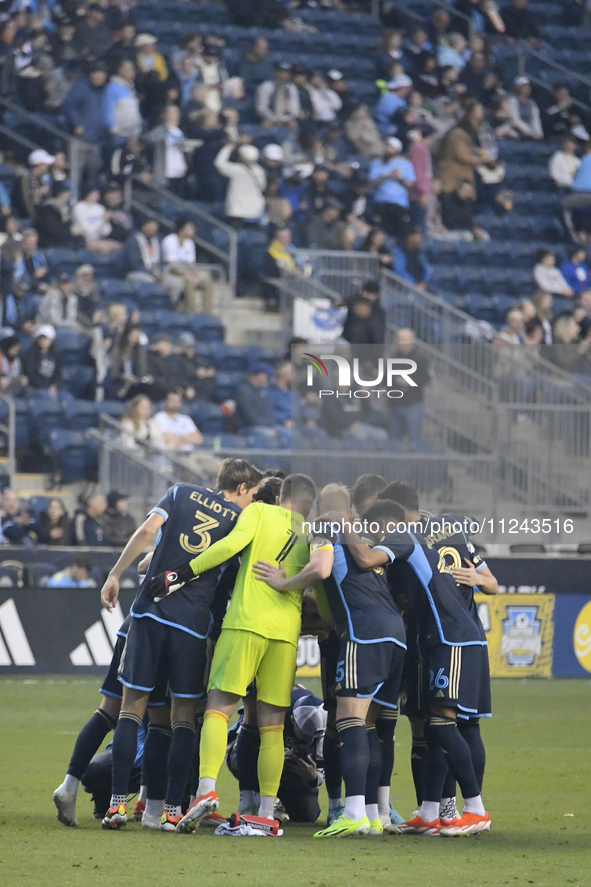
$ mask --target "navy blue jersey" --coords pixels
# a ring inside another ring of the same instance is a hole
[[[466,567],[465,559],[470,560],[478,573],[487,567],[486,562],[481,559],[469,537],[471,519],[450,512],[428,517],[423,523],[423,530],[428,544],[432,545],[439,553],[440,557],[445,563],[448,569],[452,567]],[[486,640],[486,635],[482,627],[474,597],[474,587],[459,583],[458,587],[466,602],[473,619],[482,632],[482,638]]]
[[[228,534],[233,529],[241,509],[225,498],[221,491],[185,484],[178,484],[170,489],[150,513],[160,514],[165,520],[160,532],[149,568],[131,609],[131,615],[137,618],[147,617],[183,630],[200,638],[207,637],[212,627],[211,607],[216,587],[224,568],[223,564],[207,571],[178,591],[157,602],[147,595],[146,589],[151,578],[158,573],[180,567]]]
[[[455,645],[481,645],[486,643],[479,628],[469,612],[468,607],[446,563],[435,548],[429,545],[423,534],[408,532],[387,534],[376,547],[386,553],[392,562],[398,560],[407,562],[413,569],[419,581],[414,587],[408,586],[408,592],[418,596],[418,600],[413,601],[410,608],[417,622],[421,645],[430,647],[441,643]]]
[[[406,649],[406,636],[402,617],[389,589],[385,567],[380,567],[367,571],[360,569],[343,543],[338,532],[326,531],[328,527],[323,524],[322,531],[311,535],[310,552],[324,548],[333,550],[334,560],[331,574],[322,584],[340,640],[347,632],[351,640],[364,644],[391,641]]]

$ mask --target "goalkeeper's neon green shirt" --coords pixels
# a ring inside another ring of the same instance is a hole
[[[286,641],[297,647],[301,624],[302,591],[278,592],[256,577],[252,569],[256,562],[262,560],[277,565],[282,562],[287,577],[295,576],[309,561],[309,551],[306,537],[302,530],[303,516],[280,507],[256,501],[248,506],[240,515],[235,526],[228,535],[214,544],[190,563],[193,572],[198,575],[228,560],[237,553],[242,552],[242,558],[231,601],[221,628],[250,631],[269,639]]]

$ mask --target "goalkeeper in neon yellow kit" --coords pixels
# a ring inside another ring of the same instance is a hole
[[[217,810],[216,780],[225,756],[228,720],[251,683],[256,679],[257,695],[257,717],[261,739],[258,768],[261,799],[259,817],[271,818],[284,763],[283,728],[285,710],[289,707],[296,667],[297,648],[300,631],[302,591],[277,592],[255,576],[251,568],[259,559],[282,565],[287,576],[294,576],[307,564],[309,557],[307,541],[302,526],[312,507],[315,497],[315,485],[307,475],[293,474],[282,483],[279,507],[256,501],[246,508],[229,534],[182,568],[153,577],[151,595],[162,598],[202,573],[242,552],[242,559],[231,601],[213,657],[208,688],[208,700],[200,742],[200,778],[195,802],[177,827],[178,832],[194,829],[203,817]]]

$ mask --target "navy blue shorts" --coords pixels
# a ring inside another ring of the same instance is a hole
[[[388,677],[379,690],[374,694],[373,701],[393,710],[398,710],[401,680],[405,658],[405,649],[397,645],[393,645],[393,647],[390,670]]]
[[[478,712],[477,717],[492,717],[492,711],[490,672],[488,646],[481,646],[481,659],[480,682],[478,700]],[[465,715],[459,715],[465,717]]]
[[[146,617],[133,619],[122,656],[119,672],[119,681],[126,686],[139,690],[152,691],[166,681],[171,697],[201,698],[205,696],[210,660],[211,645],[207,639],[198,638],[182,630]]]
[[[374,697],[387,681],[391,672],[393,660],[398,650],[404,654],[403,649],[391,641],[381,641],[376,643],[362,644],[345,637],[341,639],[337,667],[335,691],[336,696],[367,698]],[[402,666],[402,658],[400,658],[400,670]]]
[[[461,646],[440,644],[425,650],[422,665],[421,706],[424,715],[428,715],[429,707],[434,705],[455,708],[460,717],[477,717],[479,706],[480,680],[483,655],[481,645],[473,645]]]
[[[113,655],[108,670],[100,690],[102,694],[116,698],[122,699],[122,685],[118,679],[118,674],[121,656],[126,642],[126,637],[118,634],[113,653]]]
[[[334,709],[336,706],[335,687],[340,645],[338,637],[333,629],[325,639],[319,642],[322,692],[325,710]]]
[[[413,717],[420,718],[422,717],[420,705],[420,678],[422,667],[422,662],[415,645],[407,649],[402,671],[400,691],[400,714],[410,718]]]

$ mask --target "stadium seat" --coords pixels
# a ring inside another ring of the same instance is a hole
[[[47,562],[34,562],[27,563],[27,583],[29,587],[45,587],[50,577],[56,573],[58,569],[57,565]]]
[[[94,367],[86,366],[73,365],[62,368],[62,381],[68,392],[76,398],[91,400],[94,398],[95,392],[96,373]]]
[[[56,346],[60,356],[63,366],[82,365],[94,365],[94,362],[90,354],[91,340],[89,335],[68,329],[58,329],[56,332]]]
[[[204,434],[215,435],[224,433],[228,431],[228,421],[227,417],[222,411],[221,407],[217,404],[206,402],[198,402],[190,406],[189,414],[199,429]]]
[[[54,430],[49,433],[48,451],[52,461],[52,473],[63,483],[72,483],[78,481],[96,479],[98,464],[97,449],[93,441],[82,432],[67,430]]]
[[[22,587],[23,583],[23,571],[15,566],[7,563],[0,563],[0,588],[13,588]]]
[[[70,430],[77,431],[84,431],[90,428],[98,427],[99,423],[99,416],[95,402],[72,400],[65,404],[64,409],[65,422],[64,427]]]
[[[64,417],[62,404],[57,400],[44,397],[36,397],[30,399],[27,404],[27,416],[29,424],[29,437],[30,445],[42,448],[45,444],[50,431],[63,427]]]
[[[41,512],[46,509],[47,506],[53,497],[51,496],[34,496],[29,499],[29,507],[32,513],[37,518]]]

